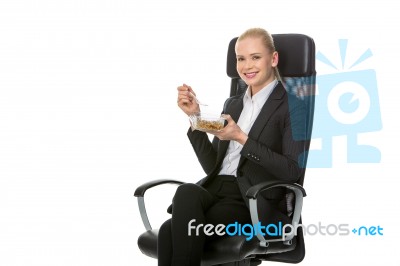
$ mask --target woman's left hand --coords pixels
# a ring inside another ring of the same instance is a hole
[[[227,120],[227,124],[222,130],[218,131],[209,132],[217,137],[221,140],[233,140],[238,142],[243,145],[247,141],[248,137],[246,133],[244,133],[231,117],[230,115],[223,115],[223,117]]]

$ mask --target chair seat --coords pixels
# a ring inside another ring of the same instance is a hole
[[[214,240],[206,244],[202,260],[202,265],[204,266],[239,261],[248,258],[254,258],[257,254],[262,255],[274,253],[279,253],[294,250],[296,246],[296,242],[294,237],[292,245],[286,245],[281,242],[271,242],[268,248],[260,246],[258,239],[254,237],[251,241],[246,241],[246,236],[225,236]],[[158,229],[154,229],[145,232],[138,237],[138,245],[143,254],[157,259],[157,247]]]

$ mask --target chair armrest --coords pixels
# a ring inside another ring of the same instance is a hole
[[[304,189],[301,185],[293,183],[284,182],[280,181],[266,181],[256,185],[255,185],[248,189],[246,193],[246,197],[256,199],[256,196],[257,198],[259,192],[275,187],[286,187],[293,190],[296,188],[301,191],[301,192],[304,198],[306,195],[306,193]]]
[[[279,181],[267,181],[260,184],[254,186],[248,189],[246,196],[249,200],[250,211],[251,217],[252,222],[255,226],[259,224],[258,210],[257,205],[257,197],[260,192],[266,190],[276,187],[285,187],[291,190],[295,193],[295,204],[292,221],[292,229],[289,235],[284,238],[280,239],[276,239],[266,240],[262,234],[255,234],[260,241],[260,245],[264,247],[268,247],[270,242],[276,242],[281,241],[285,244],[290,245],[293,238],[297,233],[297,229],[300,219],[302,209],[303,201],[303,197],[307,196],[303,187],[297,184]]]
[[[158,180],[150,181],[145,183],[138,187],[135,191],[134,196],[137,197],[139,209],[143,224],[144,224],[146,230],[152,230],[151,224],[150,224],[147,213],[144,200],[144,195],[147,190],[153,187],[164,184],[175,184],[179,185],[184,184],[184,182],[168,179],[160,179]]]
[[[162,184],[176,184],[180,185],[185,183],[180,181],[168,179],[157,179],[159,180],[155,180],[147,182],[138,187],[135,191],[134,196],[137,197],[143,197],[146,191],[151,188]]]

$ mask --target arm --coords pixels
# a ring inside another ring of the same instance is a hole
[[[256,140],[249,138],[244,145],[240,154],[253,162],[260,165],[264,168],[271,174],[281,180],[292,182],[296,182],[302,174],[304,170],[299,162],[299,158],[306,149],[307,140],[305,136],[306,132],[305,123],[305,106],[300,102],[288,110],[286,113],[281,128],[281,138],[280,142],[281,148],[280,152],[275,151],[268,146]]]
[[[215,165],[217,153],[218,140],[214,138],[213,145],[210,141],[206,133],[189,128],[187,134],[200,163],[203,169],[207,174],[211,172]],[[184,84],[178,87],[178,105],[182,110],[185,113],[189,116],[200,111],[199,105],[198,104],[193,97],[193,95],[196,95],[190,86]]]
[[[266,146],[252,139],[248,139],[241,152],[241,155],[253,162],[260,165],[264,168],[271,174],[276,177],[280,179],[285,181],[296,182],[299,178],[301,174],[301,169],[300,169],[295,155],[297,152],[292,153],[294,154],[286,153],[289,151],[284,151],[284,154],[280,154],[271,150]],[[296,146],[292,151],[298,150]]]
[[[241,152],[242,156],[252,162],[263,167],[268,174],[285,181],[295,182],[302,174],[304,170],[299,165],[298,161],[299,157],[305,150],[306,145],[305,136],[306,129],[305,126],[305,106],[300,102],[294,102],[289,105],[286,100],[275,113],[272,117],[268,119],[262,132],[254,134],[246,135],[230,117],[226,116],[228,124],[222,131],[214,133],[220,140],[233,140],[238,142],[243,145]],[[244,165],[248,170],[252,171],[251,166]]]
[[[217,152],[218,140],[214,138],[213,144],[209,139],[207,133],[189,128],[187,135],[191,143],[197,157],[202,167],[206,174],[209,174],[213,169],[215,165],[217,157]]]

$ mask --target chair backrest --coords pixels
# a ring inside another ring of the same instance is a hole
[[[315,82],[316,78],[315,61],[315,44],[312,38],[306,35],[300,34],[272,34],[275,45],[275,47],[279,54],[279,60],[278,67],[283,84],[288,94],[295,97],[290,97],[289,99],[296,99],[291,103],[289,100],[289,104],[296,104],[300,102],[305,105],[306,113],[305,121],[306,125],[306,132],[302,132],[304,144],[304,151],[299,158],[299,163],[303,168],[302,174],[298,181],[299,185],[303,185],[308,154],[311,137],[313,122],[315,99]],[[296,239],[296,246],[295,250],[283,253],[274,253],[255,257],[261,260],[276,261],[290,263],[297,263],[303,260],[305,253],[304,239],[302,229],[299,227],[298,235]],[[235,45],[238,38],[235,38],[230,41],[227,58],[227,74],[231,79],[231,85],[230,96],[238,95],[243,93],[248,86],[241,80],[236,69],[236,62]],[[288,205],[293,203],[287,202]]]
[[[282,82],[287,92],[292,95],[298,100],[303,102],[306,107],[306,128],[307,132],[303,133],[306,143],[304,152],[299,160],[299,164],[305,169],[307,161],[309,145],[309,141],[311,138],[314,112],[315,98],[315,80],[316,76],[315,63],[315,44],[312,38],[306,35],[300,34],[272,34],[276,49],[279,54],[279,60],[278,67]],[[235,45],[238,38],[237,37],[230,40],[227,57],[227,74],[231,79],[231,83],[230,96],[238,95],[243,93],[247,87],[244,81],[240,78],[236,68],[236,60]],[[305,170],[298,183],[302,185],[304,178]]]

